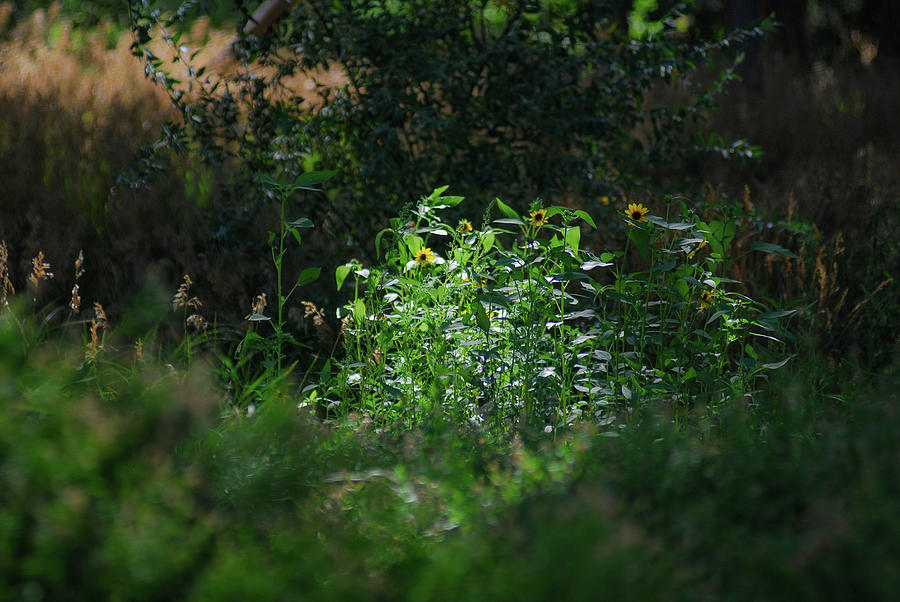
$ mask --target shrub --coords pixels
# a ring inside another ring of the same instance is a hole
[[[275,34],[242,37],[236,47],[237,56],[248,67],[233,75],[210,77],[198,69],[171,77],[163,61],[147,49],[157,23],[174,29],[184,12],[164,20],[142,0],[131,1],[136,54],[144,59],[152,76],[163,83],[184,117],[170,144],[192,144],[214,161],[237,155],[248,175],[273,172],[279,166],[294,173],[319,166],[338,170],[331,196],[358,243],[367,246],[373,218],[386,217],[419,191],[449,180],[467,197],[490,198],[502,190],[512,197],[567,199],[589,204],[647,181],[647,165],[659,169],[675,164],[679,157],[713,147],[729,156],[753,154],[742,142],[726,148],[712,142],[687,143],[681,134],[715,105],[714,97],[734,75],[731,66],[717,71],[710,84],[697,75],[737,41],[762,34],[762,29],[738,30],[721,39],[696,42],[681,34],[687,21],[675,8],[634,39],[625,31],[623,3],[596,1],[430,2],[303,2],[280,23]],[[307,103],[288,84],[298,74],[315,87],[319,100]],[[679,90],[685,100],[671,107],[652,100],[651,93],[669,87]],[[322,70],[338,71],[346,78],[340,86],[322,79]]]

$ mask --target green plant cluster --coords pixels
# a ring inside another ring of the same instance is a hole
[[[454,225],[443,222],[441,213],[460,204],[462,197],[445,195],[446,187],[438,188],[377,237],[376,245],[385,251],[385,265],[366,269],[357,260],[337,268],[338,289],[351,277],[355,280],[354,296],[343,310],[346,357],[339,374],[314,393],[338,413],[354,410],[367,413],[378,421],[416,423],[436,409],[460,422],[489,420],[498,429],[518,423],[545,426],[548,432],[582,417],[607,425],[620,413],[663,398],[679,407],[698,404],[716,407],[730,399],[754,399],[759,376],[788,362],[779,321],[797,310],[776,310],[728,288],[734,282],[725,276],[729,248],[741,217],[731,208],[719,218],[703,220],[682,201],[668,199],[666,216],[651,215],[643,205],[632,203],[621,217],[628,227],[623,251],[595,253],[581,244],[582,228],[596,227],[588,212],[534,203],[527,218],[496,198],[478,229],[465,219]],[[757,242],[751,250],[794,256],[778,245]],[[493,206],[503,217],[489,220]]]

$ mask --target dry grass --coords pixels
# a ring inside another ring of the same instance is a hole
[[[261,213],[255,221],[259,231],[241,232],[241,240],[213,241],[206,220],[206,209],[217,202],[219,181],[228,174],[218,174],[194,159],[178,158],[167,177],[156,180],[151,190],[132,191],[117,184],[117,176],[134,162],[140,145],[157,137],[162,120],[178,118],[163,91],[145,77],[142,63],[130,54],[131,35],[119,35],[103,26],[90,30],[75,28],[54,8],[36,12],[19,22],[12,31],[5,31],[12,4],[0,4],[0,149],[0,178],[4,187],[0,199],[0,240],[4,240],[5,291],[23,288],[31,267],[29,259],[41,250],[51,265],[67,265],[82,249],[92,268],[75,283],[58,278],[41,286],[46,299],[69,303],[103,301],[111,315],[117,316],[148,275],[154,275],[165,288],[174,288],[184,272],[201,275],[197,282],[204,298],[211,300],[206,310],[237,314],[253,292],[265,287],[268,253],[264,243],[267,215]],[[181,40],[189,49],[202,48],[197,63],[209,62],[228,44],[230,33],[212,30],[202,18]],[[159,55],[171,60],[172,48],[160,40],[151,47]],[[176,76],[183,66],[171,68]],[[311,87],[295,82],[307,92]]]
[[[851,62],[827,66],[817,62],[809,71],[783,58],[769,57],[762,86],[756,93],[732,96],[714,126],[733,137],[744,136],[767,153],[759,165],[736,166],[708,165],[705,174],[720,196],[749,199],[763,218],[754,237],[788,246],[802,257],[796,261],[770,255],[760,262],[756,253],[735,264],[734,277],[781,303],[797,303],[803,299],[813,302],[813,330],[822,349],[829,351],[836,366],[858,353],[879,365],[899,349],[897,317],[900,290],[893,275],[900,272],[900,246],[897,241],[900,212],[900,141],[893,133],[900,130],[900,114],[895,109],[900,87],[894,64]]]

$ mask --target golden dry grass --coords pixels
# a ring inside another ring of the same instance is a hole
[[[60,278],[42,285],[45,298],[73,300],[77,295],[78,306],[99,300],[117,316],[129,296],[151,272],[167,286],[175,286],[185,271],[202,276],[197,284],[212,301],[209,309],[238,312],[263,284],[267,255],[264,246],[242,243],[215,250],[204,227],[204,211],[216,198],[217,174],[194,159],[178,160],[169,175],[156,181],[150,190],[132,191],[117,184],[117,176],[134,162],[141,145],[156,138],[163,120],[179,120],[164,91],[145,77],[143,64],[130,53],[131,34],[118,34],[110,27],[76,28],[55,8],[35,11],[8,30],[12,3],[0,4],[0,166],[3,190],[0,199],[0,240],[4,240],[5,290],[22,289],[31,270],[30,259],[42,251],[51,265],[69,265],[83,248],[90,267],[74,292],[72,279]],[[199,48],[196,65],[211,62],[231,40],[231,32],[211,29],[205,19],[199,19],[181,42],[188,54]],[[174,76],[184,78],[185,65],[170,63],[175,49],[158,39],[149,48],[166,61]],[[291,83],[309,96],[312,87],[299,79]],[[220,64],[222,71],[239,67]]]

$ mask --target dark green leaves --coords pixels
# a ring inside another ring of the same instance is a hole
[[[751,250],[760,251],[766,253],[772,253],[791,258],[798,258],[799,256],[789,250],[774,243],[760,242],[755,242],[751,244]]]

